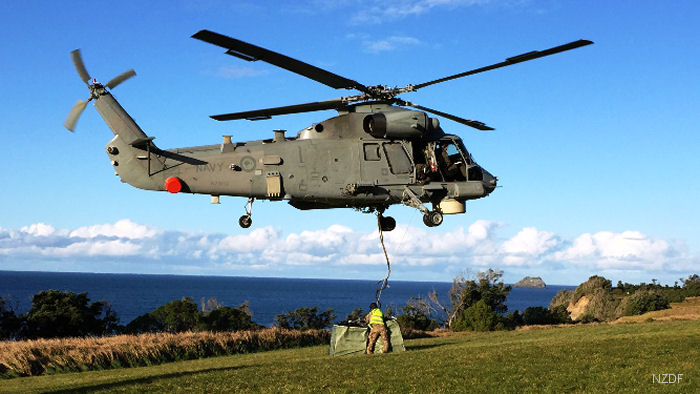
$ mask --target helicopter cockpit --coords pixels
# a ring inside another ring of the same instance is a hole
[[[417,176],[417,181],[421,183],[428,183],[433,181],[444,182],[452,182],[479,181],[483,180],[483,174],[481,169],[474,161],[471,155],[464,146],[460,138],[452,135],[446,135],[436,141],[428,142],[419,146],[418,149],[414,149],[414,157],[416,161]]]

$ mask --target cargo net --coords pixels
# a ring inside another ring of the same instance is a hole
[[[384,242],[381,220],[382,216],[380,212],[377,212],[377,221],[380,241],[386,261],[387,265],[387,274],[385,278],[377,283],[377,288],[375,294],[376,302],[379,307],[381,307],[381,303],[380,300],[382,291],[388,288],[388,280],[391,273],[391,267],[389,258],[386,249]]]

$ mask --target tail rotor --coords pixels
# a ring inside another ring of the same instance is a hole
[[[136,75],[135,71],[131,69],[119,75],[112,79],[104,85],[100,84],[94,78],[93,80],[85,67],[79,48],[71,52],[71,56],[75,67],[82,81],[87,85],[90,90],[90,96],[87,101],[79,100],[73,107],[69,113],[64,125],[69,131],[73,132],[76,126],[78,120],[89,102],[94,99],[105,93],[105,88],[112,89],[128,79]]]

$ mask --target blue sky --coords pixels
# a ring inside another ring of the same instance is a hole
[[[236,225],[246,199],[223,197],[221,205],[210,205],[208,196],[147,192],[123,184],[114,175],[103,149],[112,134],[90,105],[72,135],[61,126],[73,103],[89,95],[74,69],[68,52],[80,47],[89,73],[103,82],[132,67],[138,75],[113,91],[116,98],[161,148],[220,143],[222,134],[234,134],[234,140],[269,138],[276,127],[294,132],[335,114],[331,111],[278,117],[262,122],[215,122],[207,115],[326,99],[348,94],[263,63],[246,63],[189,36],[204,28],[275,50],[363,83],[397,85],[419,83],[504,60],[515,55],[584,38],[596,45],[425,88],[404,98],[423,105],[484,122],[497,129],[486,134],[443,119],[443,128],[462,137],[478,162],[500,179],[500,187],[488,198],[467,203],[467,215],[449,216],[439,228],[425,229],[417,210],[394,206],[388,211],[400,224],[386,242],[393,262],[392,279],[448,281],[463,271],[474,272],[491,267],[504,270],[507,282],[534,274],[553,284],[577,284],[596,274],[633,283],[658,279],[667,284],[700,270],[700,176],[700,110],[700,38],[695,23],[700,7],[696,1],[641,1],[415,0],[379,2],[351,0],[332,2],[316,1],[92,2],[3,2],[0,6],[1,56],[0,94],[0,270],[124,272],[379,279],[386,273],[373,217],[348,210],[298,211],[284,203],[255,202],[253,227],[245,231]]]

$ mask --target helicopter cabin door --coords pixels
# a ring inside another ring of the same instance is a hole
[[[360,169],[361,183],[365,185],[391,185],[410,184],[414,183],[414,167],[407,150],[403,143],[396,141],[363,141],[361,150]]]

